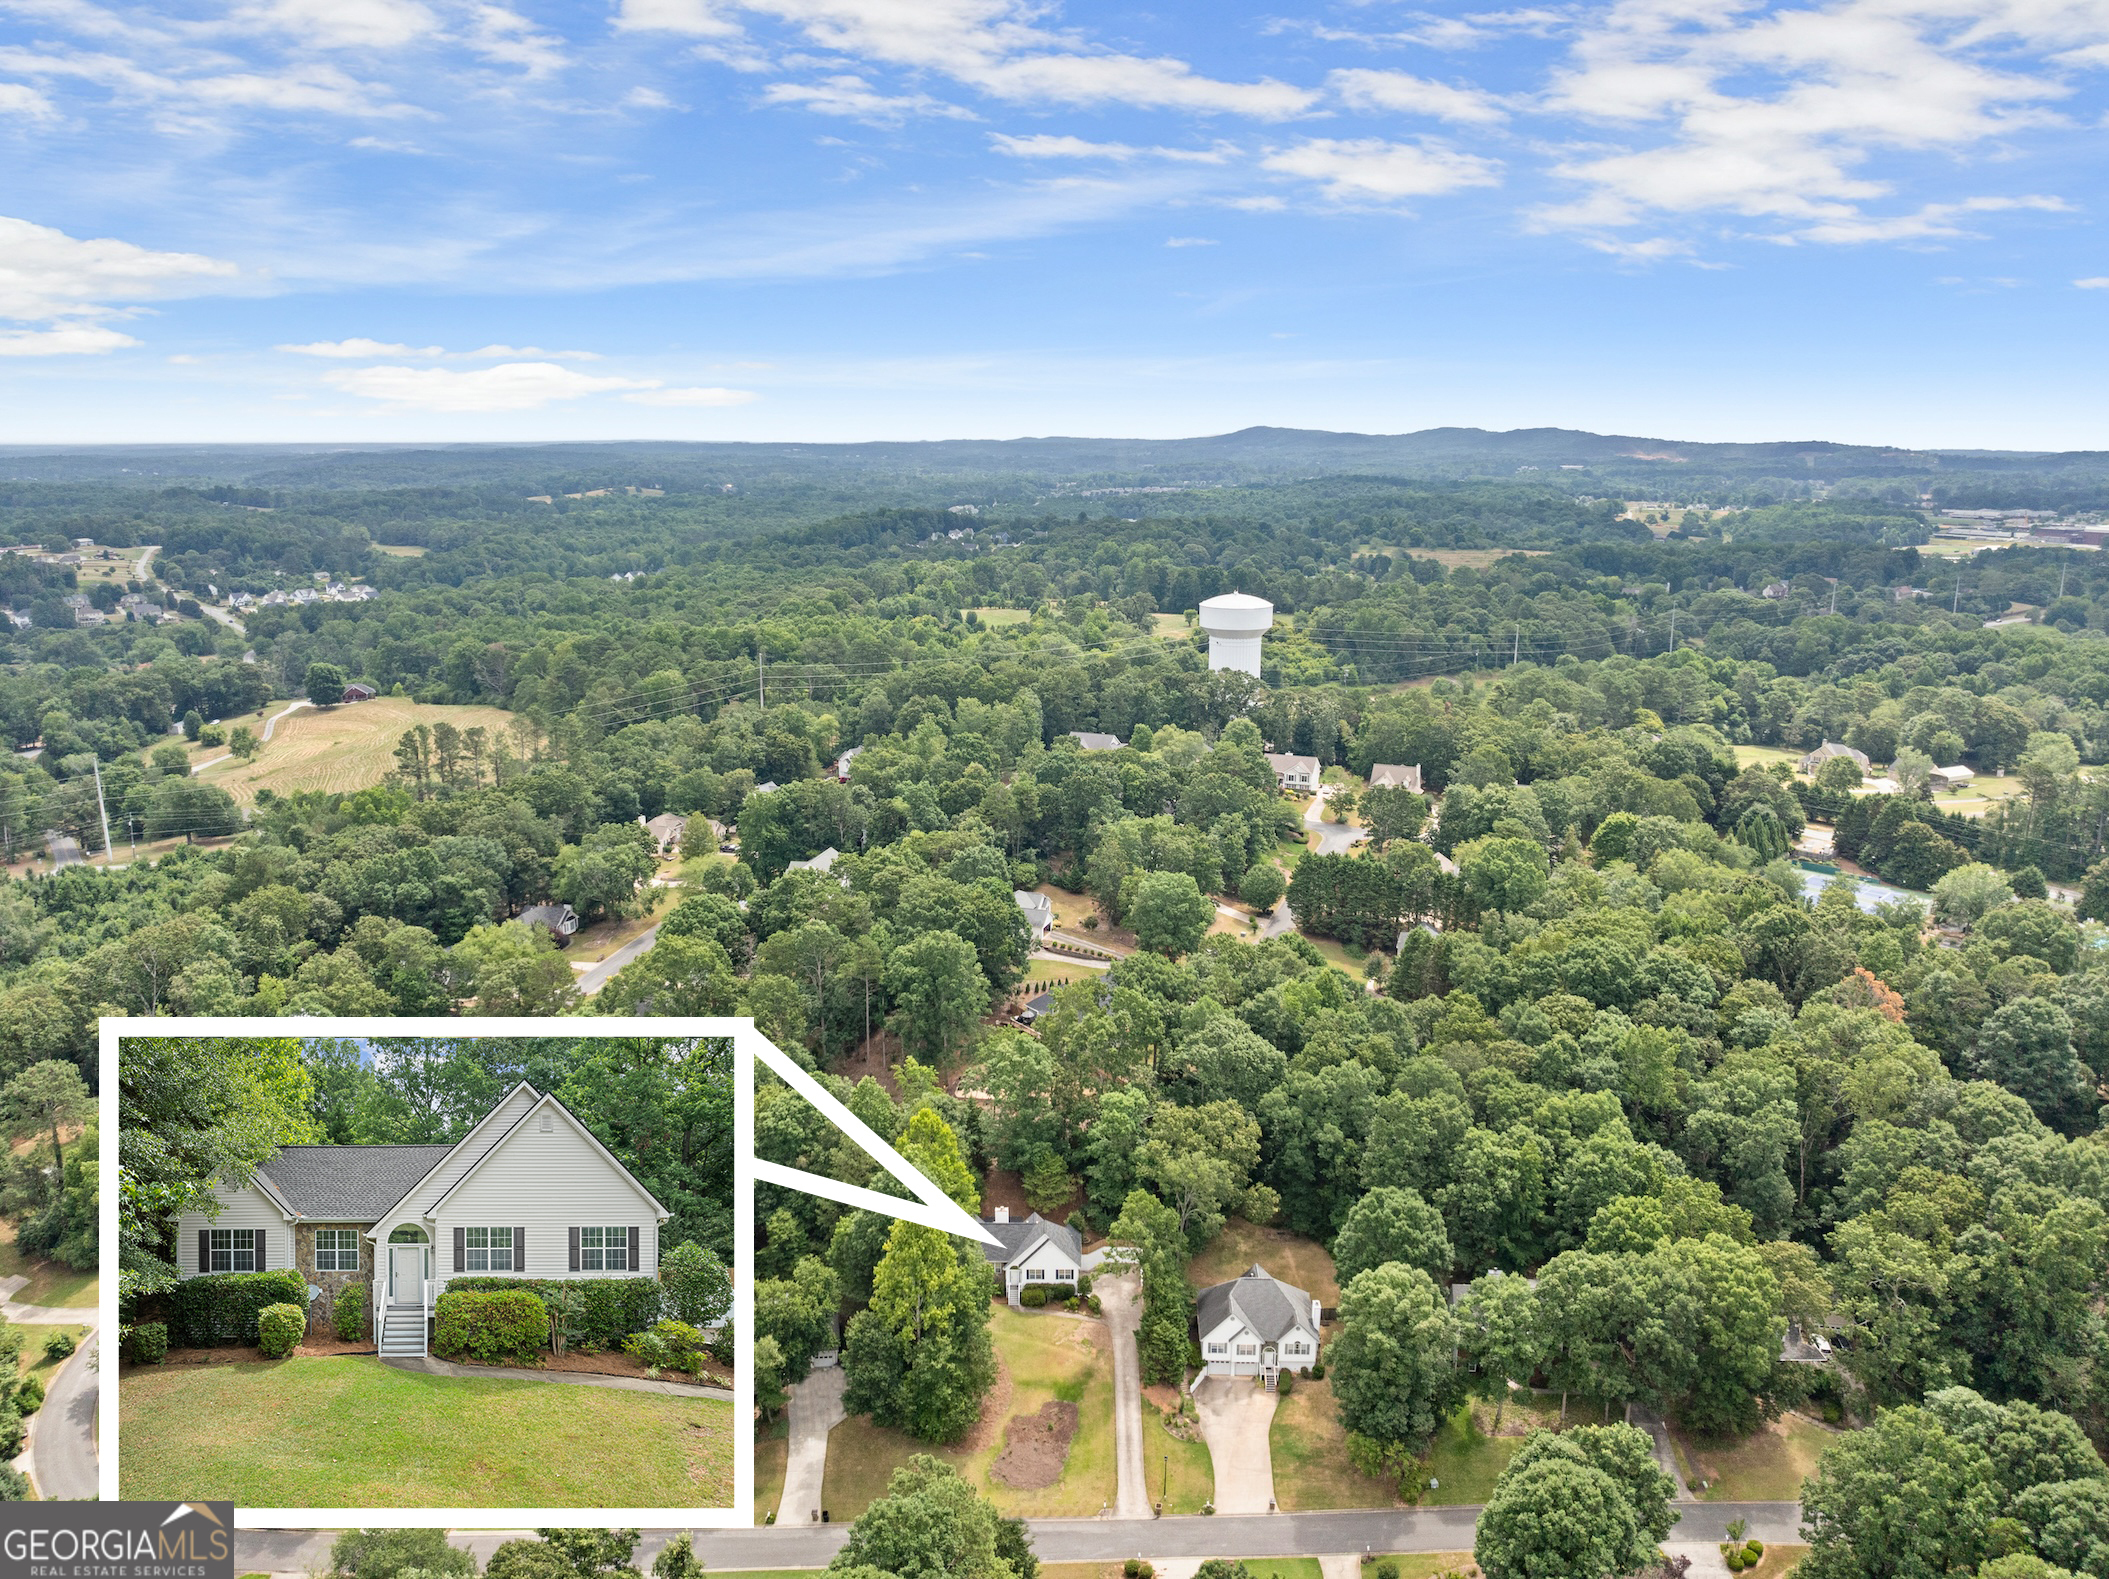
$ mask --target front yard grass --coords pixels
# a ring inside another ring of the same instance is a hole
[[[1060,1313],[994,1310],[990,1330],[1004,1374],[987,1406],[1001,1411],[1002,1419],[984,1419],[963,1445],[944,1449],[921,1443],[901,1432],[877,1426],[867,1417],[852,1416],[831,1431],[822,1502],[833,1522],[853,1519],[884,1493],[892,1472],[916,1453],[931,1453],[951,1464],[1004,1514],[1037,1518],[1094,1516],[1116,1496],[1111,1343],[1104,1323]],[[1044,1404],[1057,1400],[1076,1404],[1079,1418],[1058,1482],[1043,1489],[1023,1490],[993,1479],[990,1470],[1003,1452],[1012,1422],[1036,1415]]]
[[[1205,1443],[1197,1439],[1188,1442],[1167,1432],[1162,1412],[1146,1398],[1141,1401],[1144,1482],[1153,1508],[1162,1500],[1166,1515],[1197,1514],[1214,1499],[1213,1461]]]
[[[55,1372],[72,1357],[48,1359],[42,1350],[50,1335],[61,1332],[69,1333],[74,1341],[76,1354],[89,1329],[86,1325],[40,1324],[17,1324],[18,1329],[25,1334],[25,1341],[17,1362],[17,1375],[24,1378],[34,1375],[48,1392]]]
[[[781,1417],[758,1433],[754,1452],[755,1470],[754,1523],[762,1526],[770,1514],[778,1510],[787,1473],[788,1439],[788,1420]]]
[[[0,1230],[0,1277],[25,1275],[29,1282],[11,1297],[16,1303],[49,1307],[93,1308],[99,1297],[97,1275],[94,1270],[80,1271],[57,1262],[28,1257],[17,1247],[12,1229]]]
[[[1522,1436],[1489,1436],[1474,1422],[1472,1405],[1466,1405],[1449,1419],[1434,1438],[1420,1472],[1424,1479],[1434,1478],[1440,1484],[1422,1492],[1422,1503],[1429,1505],[1482,1504],[1489,1500],[1496,1479],[1526,1438]]]
[[[1466,1572],[1475,1565],[1476,1559],[1471,1551],[1395,1554],[1378,1560],[1388,1560],[1398,1565],[1401,1579],[1436,1579],[1445,1574]],[[1373,1564],[1364,1568],[1365,1573],[1373,1573]]]
[[[1695,1439],[1678,1432],[1676,1440],[1686,1465],[1709,1483],[1697,1496],[1703,1501],[1799,1501],[1803,1479],[1814,1473],[1823,1451],[1843,1436],[1798,1414],[1787,1414],[1739,1440],[1722,1442]]]
[[[1276,1499],[1282,1511],[1295,1512],[1327,1509],[1389,1507],[1397,1502],[1392,1481],[1362,1475],[1350,1461],[1330,1382],[1298,1378],[1287,1397],[1279,1398],[1270,1431],[1270,1447]]]
[[[126,1370],[120,1382],[121,1496],[129,1500],[227,1499],[248,1507],[725,1507],[733,1500],[733,1409],[727,1402],[539,1382],[433,1376],[392,1368],[359,1356]]]
[[[1257,1226],[1237,1218],[1230,1218],[1222,1232],[1188,1264],[1188,1282],[1198,1289],[1235,1279],[1257,1262],[1283,1281],[1303,1289],[1327,1308],[1337,1306],[1340,1294],[1332,1259],[1320,1243],[1278,1228]]]

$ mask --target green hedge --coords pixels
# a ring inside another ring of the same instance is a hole
[[[540,1297],[559,1285],[580,1291],[585,1299],[578,1342],[616,1349],[628,1335],[649,1330],[661,1317],[662,1291],[657,1279],[649,1277],[603,1278],[553,1280],[500,1276],[456,1276],[449,1277],[446,1290],[488,1293],[526,1291]]]
[[[355,1341],[364,1335],[369,1294],[369,1287],[364,1281],[345,1284],[336,1293],[333,1308],[333,1329],[337,1338],[343,1341]]]
[[[265,1358],[274,1360],[289,1357],[306,1333],[306,1315],[302,1306],[282,1303],[267,1306],[259,1314],[259,1348]]]
[[[522,1288],[490,1292],[457,1289],[450,1286],[437,1302],[434,1349],[443,1356],[464,1355],[483,1361],[513,1360],[532,1361],[544,1345],[548,1331],[548,1311],[539,1298]]]
[[[153,1322],[135,1326],[131,1329],[129,1341],[134,1362],[143,1365],[159,1364],[163,1362],[169,1347],[168,1329],[165,1323]]]
[[[259,1343],[258,1316],[265,1307],[287,1303],[305,1310],[307,1298],[305,1279],[291,1269],[266,1272],[206,1274],[180,1282],[172,1292],[170,1328],[171,1343],[179,1347],[207,1347],[223,1345],[255,1346]]]
[[[1028,1308],[1043,1308],[1049,1301],[1049,1289],[1044,1285],[1034,1284],[1024,1288],[1020,1297],[1021,1304]]]

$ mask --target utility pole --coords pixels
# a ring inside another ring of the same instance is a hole
[[[1959,612],[1960,575],[1959,570],[1955,581],[1951,612],[1954,613]]]
[[[766,714],[765,659],[765,650],[758,645],[757,654],[758,701],[760,713]]]
[[[98,802],[98,808],[106,860],[106,866],[112,853],[107,816],[99,770],[99,758],[94,763],[94,777]]]
[[[1835,580],[1831,584],[1830,602],[1828,612],[1833,615],[1835,614],[1837,584]]]
[[[1675,621],[1676,613],[1674,608],[1670,614],[1669,629],[1669,639],[1668,652],[1673,654],[1675,649]]]
[[[1514,645],[1512,656],[1512,667],[1520,663],[1520,619],[1516,625]]]

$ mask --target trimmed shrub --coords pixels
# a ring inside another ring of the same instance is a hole
[[[1322,1362],[1317,1362],[1308,1367],[1308,1374],[1313,1381],[1324,1380],[1326,1373],[1326,1368]]]
[[[61,1360],[72,1355],[76,1350],[76,1342],[70,1333],[60,1330],[48,1337],[42,1347],[42,1352],[47,1359]]]
[[[299,1306],[290,1304],[274,1304],[263,1309],[259,1314],[259,1348],[266,1359],[282,1359],[290,1356],[306,1333],[306,1318],[304,1310]]]
[[[435,1350],[445,1356],[464,1354],[481,1361],[533,1360],[541,1349],[548,1330],[547,1310],[540,1299],[522,1287],[492,1292],[461,1290],[451,1283],[436,1304]]]
[[[24,1416],[33,1415],[41,1406],[46,1395],[41,1378],[30,1376],[23,1381],[16,1391],[14,1402],[18,1413]]]
[[[1295,1379],[1294,1373],[1287,1371],[1283,1371],[1277,1376],[1276,1389],[1279,1396],[1287,1397],[1293,1390]]]
[[[1091,1293],[1092,1281],[1091,1273],[1079,1271],[1076,1286],[1076,1294],[1079,1299],[1087,1298]]]
[[[1746,1558],[1750,1563],[1755,1563],[1763,1557],[1765,1549],[1762,1542],[1753,1538],[1746,1542],[1744,1550]]]
[[[476,1571],[473,1554],[449,1544],[444,1531],[432,1529],[373,1530],[349,1530],[337,1538],[330,1552],[329,1579],[395,1579],[410,1572],[431,1579],[473,1579]],[[493,1555],[493,1569],[498,1556],[514,1545],[543,1545],[539,1542],[509,1542]]]
[[[8,1467],[0,1466],[0,1501],[30,1501],[31,1489],[27,1476]]]
[[[1102,1314],[1102,1302],[1100,1296],[1093,1294],[1084,1301],[1091,1315],[1096,1316]]]
[[[737,1348],[733,1321],[728,1316],[713,1332],[710,1338],[707,1351],[711,1358],[721,1365],[729,1367],[735,1365]]]
[[[1048,1303],[1049,1291],[1044,1285],[1033,1285],[1025,1288],[1021,1294],[1021,1304],[1028,1308],[1042,1308]]]
[[[559,1286],[580,1290],[584,1301],[575,1334],[578,1344],[619,1348],[626,1336],[649,1329],[662,1316],[663,1294],[660,1283],[653,1277],[587,1278],[560,1281],[495,1275],[450,1276],[446,1291],[493,1293],[524,1291],[543,1303],[547,1291]]]
[[[1375,1567],[1375,1579],[1400,1579],[1401,1570],[1398,1562],[1390,1557],[1379,1561]]]
[[[156,1322],[137,1325],[131,1329],[129,1343],[134,1363],[149,1365],[163,1363],[169,1347],[169,1334],[166,1324]]]
[[[727,1268],[711,1251],[691,1241],[666,1252],[659,1266],[665,1316],[698,1329],[715,1325],[730,1313],[732,1301],[731,1277]]]
[[[293,1270],[206,1274],[180,1282],[170,1294],[171,1341],[179,1347],[207,1347],[225,1345],[259,1345],[258,1317],[266,1307],[290,1303],[304,1311],[307,1300],[305,1280]]]
[[[344,1341],[355,1341],[364,1334],[369,1285],[360,1282],[345,1285],[337,1291],[332,1312],[333,1330],[337,1338]]]

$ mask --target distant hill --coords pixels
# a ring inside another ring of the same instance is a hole
[[[1914,450],[1827,442],[1707,443],[1551,428],[1502,431],[1447,426],[1393,436],[1256,426],[1228,434],[1169,440],[1064,437],[843,444],[625,442],[436,445],[185,445],[44,447],[0,446],[0,480],[154,487],[222,482],[276,488],[537,487],[554,478],[597,478],[684,490],[726,481],[867,476],[1029,477],[1054,486],[1123,481],[1164,485],[1278,480],[1286,475],[1357,474],[1435,477],[1502,476],[1564,468],[1612,474],[1629,483],[1659,476],[1826,480],[1887,477],[1932,479],[1957,473],[2068,477],[2109,472],[2109,451]]]

